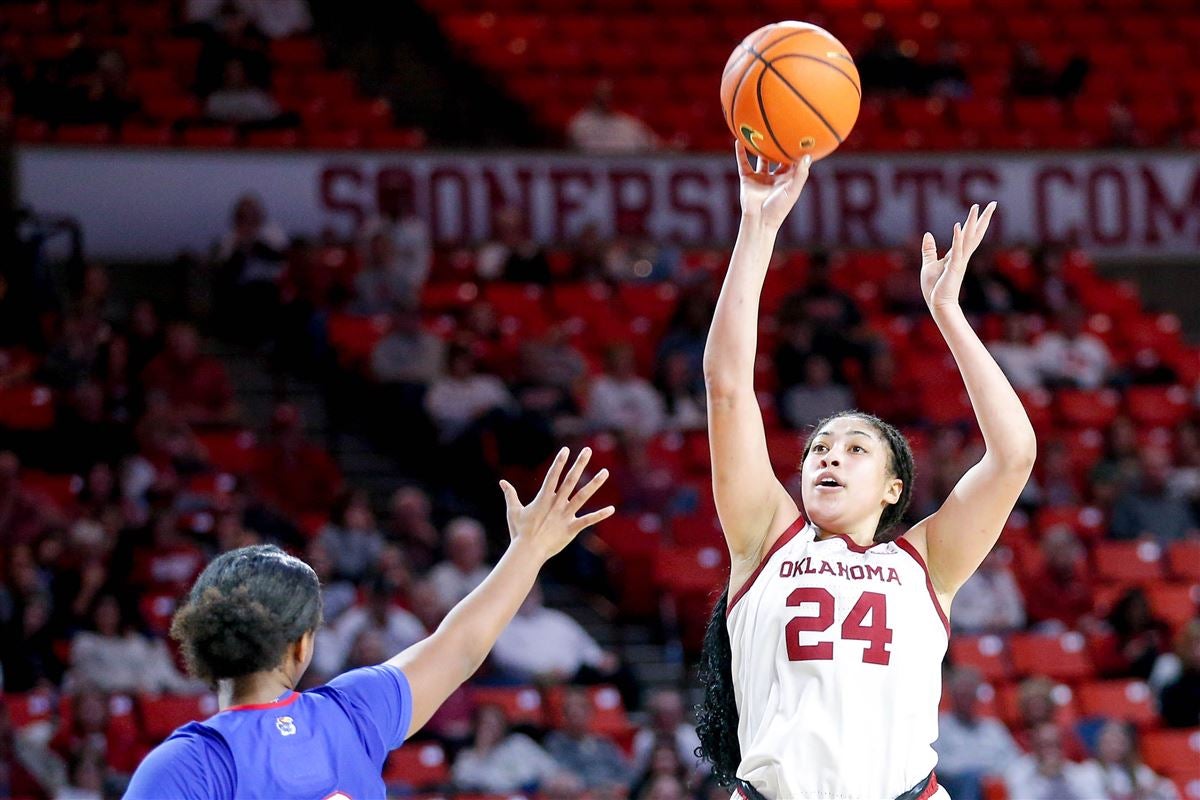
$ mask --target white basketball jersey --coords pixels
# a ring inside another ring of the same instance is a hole
[[[727,622],[732,647],[732,676],[739,716],[739,736],[742,758],[737,774],[770,800],[889,800],[920,783],[934,768],[941,680],[940,666],[948,644],[948,622],[937,601],[923,561],[912,545],[902,539],[863,548],[844,535],[815,540],[815,529],[800,518],[782,535],[744,586],[730,598]]]

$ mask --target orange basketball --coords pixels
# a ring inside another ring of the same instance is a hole
[[[729,130],[753,153],[776,163],[793,163],[808,153],[815,161],[833,152],[850,133],[859,113],[861,90],[859,74],[847,49],[834,36],[818,26],[802,22],[786,21],[764,26],[746,37],[729,58],[722,74],[721,100]]]

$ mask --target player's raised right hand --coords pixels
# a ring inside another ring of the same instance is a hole
[[[522,505],[513,486],[506,481],[499,482],[507,504],[507,520],[512,541],[531,546],[546,560],[559,552],[581,531],[615,513],[614,507],[608,506],[582,516],[576,516],[582,507],[606,481],[610,473],[603,468],[582,489],[574,491],[591,456],[590,448],[583,448],[566,476],[559,482],[570,452],[565,446],[557,454],[538,493],[528,505]]]
[[[735,147],[740,183],[740,199],[743,217],[758,220],[774,229],[779,228],[798,199],[808,177],[812,158],[806,155],[799,161],[786,167],[780,166],[772,173],[765,159],[759,157],[757,166],[751,166],[748,154],[741,142],[736,142]]]

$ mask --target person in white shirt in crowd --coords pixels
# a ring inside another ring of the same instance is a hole
[[[623,788],[628,784],[632,776],[624,754],[612,739],[592,732],[593,702],[586,689],[571,687],[564,693],[562,707],[563,723],[560,729],[551,732],[544,741],[546,751],[555,758],[562,768],[582,777],[587,787],[600,792]]]
[[[337,500],[331,512],[330,521],[319,531],[317,541],[324,545],[334,562],[334,574],[349,581],[359,581],[373,566],[384,548],[384,538],[377,525],[366,492],[362,490],[345,491]]]
[[[633,742],[633,761],[639,771],[647,770],[656,743],[660,739],[674,743],[680,761],[692,772],[707,772],[707,764],[696,757],[695,750],[700,744],[694,726],[687,721],[683,695],[676,689],[659,689],[650,696],[647,703],[649,722],[636,733]]]
[[[1085,312],[1077,305],[1069,305],[1058,317],[1059,329],[1046,332],[1037,339],[1035,347],[1041,373],[1047,385],[1086,389],[1095,389],[1103,386],[1108,378],[1113,361],[1108,348],[1100,338],[1085,330]]]
[[[379,637],[378,643],[384,652],[399,652],[424,638],[428,633],[416,616],[395,602],[396,587],[387,580],[377,576],[369,580],[365,589],[363,603],[346,610],[335,623],[322,626],[316,633],[318,646],[311,665],[315,676],[327,680],[339,674],[350,666],[351,652],[365,631],[371,631]]]
[[[370,367],[372,376],[381,383],[412,387],[428,386],[440,373],[443,365],[445,345],[440,338],[422,328],[419,311],[415,303],[399,303],[392,309],[390,331],[375,345],[370,357]]]
[[[352,313],[363,315],[384,314],[397,303],[417,303],[425,275],[410,272],[410,263],[398,252],[392,239],[385,232],[379,231],[370,236],[363,249],[363,263],[353,282],[353,298],[349,308]]]
[[[606,355],[606,372],[593,381],[588,397],[586,417],[593,430],[626,433],[649,439],[662,429],[665,417],[663,400],[650,382],[637,374],[634,350],[625,343],[611,346]]]
[[[544,606],[540,584],[536,584],[507,628],[501,633],[492,652],[494,665],[514,679],[530,682],[562,683],[570,681],[587,669],[603,674],[615,672],[621,666],[617,656],[604,650],[578,622],[562,611]]]
[[[484,526],[479,521],[468,517],[458,517],[448,523],[445,530],[445,548],[447,559],[432,568],[427,578],[436,590],[438,601],[444,608],[450,608],[464,598],[486,578],[492,568],[486,562],[487,544]]]
[[[281,108],[272,96],[249,81],[244,63],[237,59],[231,59],[225,64],[222,85],[209,95],[205,104],[205,116],[212,121],[234,124],[271,122],[280,116]]]
[[[536,790],[539,784],[560,770],[557,762],[529,737],[520,733],[510,733],[504,711],[497,706],[485,705],[479,708],[476,715],[475,738],[471,746],[460,751],[451,770],[452,781],[458,790],[498,794]]]
[[[1079,764],[1065,758],[1060,731],[1054,723],[1042,723],[1031,734],[1031,752],[1017,759],[1008,769],[1005,776],[1009,797],[1024,800],[1096,800],[1107,797],[1101,769],[1094,763]]]
[[[610,81],[604,80],[597,83],[591,104],[577,113],[568,123],[568,139],[573,148],[590,153],[628,153],[643,152],[655,149],[659,146],[659,139],[645,123],[629,114],[616,110],[613,105],[613,87]]]
[[[1004,314],[1004,335],[1001,340],[988,343],[987,348],[1015,389],[1019,390],[1029,390],[1042,386],[1041,360],[1029,337],[1029,323],[1025,316],[1017,313]]]
[[[1115,800],[1178,800],[1179,794],[1172,781],[1156,774],[1152,769],[1142,762],[1138,749],[1135,731],[1128,723],[1113,720],[1106,723],[1101,730],[1096,744],[1096,756],[1093,762],[1101,771],[1106,791],[1105,797]]]
[[[143,692],[156,693],[195,694],[207,691],[207,686],[180,673],[176,668],[164,641],[160,639],[151,639],[135,631],[124,617],[120,603],[114,595],[106,594],[97,598],[92,612],[93,630],[78,632],[71,641],[69,686],[90,685],[104,692],[134,694]]]
[[[233,0],[232,5],[247,16],[261,33],[273,40],[308,32],[312,27],[312,19],[306,0]],[[230,0],[184,0],[183,20],[190,24],[212,23],[219,15],[223,7],[230,4]]]
[[[351,582],[339,579],[334,573],[334,562],[327,543],[320,540],[313,540],[305,552],[305,561],[312,567],[320,582],[321,589],[323,618],[326,625],[335,624],[343,613],[355,605],[357,598],[356,588]]]
[[[1002,777],[1021,755],[1021,751],[1003,723],[996,719],[981,717],[978,713],[979,696],[982,680],[977,670],[969,667],[961,667],[947,671],[946,686],[951,708],[939,715],[939,737],[934,746],[938,756],[938,780],[955,800],[980,800],[983,796],[982,780],[986,777]]]
[[[847,408],[854,408],[854,395],[848,386],[835,382],[832,364],[825,356],[814,353],[807,358],[804,365],[804,382],[787,389],[782,398],[782,414],[789,425],[798,430],[813,426],[820,420]]]
[[[493,411],[503,411],[513,407],[514,401],[503,381],[495,375],[477,371],[476,358],[469,348],[453,344],[447,351],[445,372],[434,381],[425,397],[426,410],[437,426],[442,442],[454,441],[464,434],[470,427]]]
[[[391,245],[385,252],[389,266],[411,288],[413,295],[418,294],[428,278],[432,267],[433,251],[427,222],[413,211],[411,202],[407,200],[398,192],[386,192],[387,198],[380,201],[380,213],[366,220],[362,227],[361,236],[362,246],[368,257],[376,236],[383,235]]]
[[[991,551],[974,574],[960,588],[954,602],[954,614],[951,623],[955,632],[973,634],[1009,632],[1023,628],[1026,620],[1023,594],[1009,566],[1012,556],[1007,547],[999,546]]]

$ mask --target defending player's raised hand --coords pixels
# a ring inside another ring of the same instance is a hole
[[[811,157],[806,155],[799,161],[787,167],[780,167],[774,172],[770,172],[767,160],[759,157],[757,167],[751,166],[747,151],[741,143],[737,141],[735,148],[740,180],[740,198],[743,216],[757,219],[776,230],[780,226],[798,199],[809,174]]]
[[[580,452],[567,475],[559,482],[570,451],[565,447],[559,451],[547,473],[539,492],[527,506],[522,504],[513,486],[506,481],[499,482],[507,504],[507,518],[511,540],[535,545],[547,560],[559,552],[582,530],[611,516],[615,510],[611,505],[582,516],[576,516],[584,505],[606,481],[610,473],[603,468],[584,486],[576,492],[576,487],[591,456],[591,449],[585,447]]]
[[[940,307],[958,305],[960,290],[968,261],[978,247],[988,227],[998,203],[992,201],[980,215],[978,203],[972,206],[964,223],[955,223],[952,243],[945,256],[939,259],[937,255],[937,247],[932,233],[925,232],[922,244],[922,266],[920,279],[923,295],[928,307],[933,311]]]

